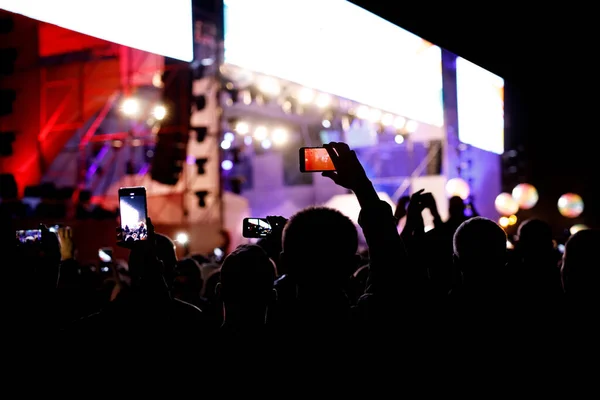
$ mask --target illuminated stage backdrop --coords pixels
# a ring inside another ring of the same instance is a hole
[[[504,150],[504,80],[500,77],[481,67],[460,57],[456,58],[456,66],[458,125],[459,138],[461,142],[497,154],[502,154]]]
[[[137,49],[185,61],[193,61],[192,0],[103,0],[97,3],[83,0],[0,0],[0,8],[12,12],[98,38]]]
[[[345,0],[225,0],[224,20],[225,24],[225,62],[259,73],[277,77],[305,86],[438,127],[443,125],[441,49],[413,34]]]

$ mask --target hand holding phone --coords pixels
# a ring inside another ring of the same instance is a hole
[[[272,228],[270,223],[267,218],[244,218],[243,223],[243,237],[248,238],[263,238],[268,236],[272,232]]]
[[[140,241],[148,240],[149,232],[147,210],[147,206],[146,191],[145,187],[124,187],[119,189],[118,193],[119,197],[120,223],[120,227],[117,229],[118,233],[118,241],[120,246],[127,247],[126,244],[131,244]]]
[[[342,142],[332,142],[323,146],[330,156],[332,162],[335,167],[334,171],[331,170],[322,172],[322,175],[331,179],[338,185],[354,191],[358,189],[366,193],[363,189],[368,188],[368,199],[364,198],[363,200],[374,201],[379,201],[379,199],[370,182],[362,165],[358,159],[355,151],[351,150],[347,144]],[[364,196],[358,199],[360,203]]]
[[[326,148],[322,147],[301,147],[299,150],[299,166],[301,172],[314,172],[335,171],[335,167],[331,158]]]

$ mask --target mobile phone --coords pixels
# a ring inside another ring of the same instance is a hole
[[[335,171],[335,168],[327,150],[323,147],[301,147],[299,150],[299,166],[301,172],[312,172]]]
[[[19,243],[32,243],[41,242],[42,238],[42,231],[39,229],[33,229],[29,230],[16,230],[16,238]]]
[[[269,222],[266,218],[244,218],[243,223],[243,237],[248,238],[261,238],[265,237],[273,231]]]
[[[121,240],[124,242],[133,242],[141,240],[145,240],[148,238],[147,217],[147,204],[146,191],[145,187],[140,186],[138,187],[123,187],[118,190],[119,199],[120,225],[122,235]]]
[[[113,252],[112,248],[100,248],[98,251],[98,256],[101,262],[105,263],[109,263],[112,262],[112,256]]]

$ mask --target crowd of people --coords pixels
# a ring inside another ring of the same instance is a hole
[[[551,227],[540,218],[521,222],[514,250],[507,249],[507,233],[495,222],[482,216],[467,216],[461,198],[451,198],[449,220],[441,221],[433,195],[420,191],[401,201],[395,215],[388,203],[381,201],[354,152],[344,143],[325,144],[336,169],[321,174],[354,193],[361,207],[359,223],[369,248],[360,253],[357,226],[339,211],[321,206],[308,207],[290,216],[269,216],[273,231],[255,244],[243,244],[230,251],[220,263],[198,254],[178,260],[174,240],[154,230],[150,217],[147,222],[148,240],[122,243],[131,250],[127,263],[108,263],[105,271],[94,271],[76,261],[72,230],[62,226],[55,234],[42,225],[42,241],[8,246],[9,274],[18,304],[8,316],[15,337],[37,347],[36,352],[56,351],[79,367],[90,361],[131,365],[131,359],[165,362],[176,369],[188,364],[208,368],[219,360],[235,364],[231,357],[250,357],[258,365],[273,354],[281,368],[285,360],[304,360],[310,369],[319,367],[321,357],[341,357],[352,371],[360,368],[362,362],[396,366],[409,360],[437,367],[443,362],[458,363],[477,358],[472,367],[480,366],[486,357],[491,365],[511,357],[535,354],[538,360],[549,360],[574,348],[595,331],[595,315],[600,283],[595,251],[600,239],[599,231],[592,229],[576,232],[566,243],[564,255],[555,250]],[[434,218],[434,228],[425,232],[422,211],[428,207]],[[398,220],[406,221],[398,231]]]

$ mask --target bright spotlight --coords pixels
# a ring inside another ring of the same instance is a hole
[[[387,127],[392,125],[394,121],[394,117],[393,115],[388,113],[389,114],[384,114],[381,119],[381,121],[382,125]]]
[[[276,96],[280,94],[281,88],[278,81],[276,79],[269,77],[267,77],[260,81],[259,86],[259,90],[263,93],[267,95]]]
[[[266,139],[261,142],[262,149],[268,149],[270,148],[272,144],[270,140],[268,139]]]
[[[223,160],[221,164],[222,169],[228,171],[232,169],[233,167],[233,162],[230,160]]]
[[[257,140],[261,141],[267,138],[268,134],[267,128],[264,126],[259,126],[255,129],[254,134],[254,138]]]
[[[231,144],[232,142],[228,140],[223,140],[220,145],[221,148],[225,150],[228,150],[231,146]]]
[[[288,133],[285,129],[281,128],[278,128],[273,131],[272,135],[272,139],[275,144],[279,145],[283,144],[287,141],[288,137]]]
[[[324,108],[328,107],[331,103],[331,98],[329,95],[322,93],[320,94],[319,94],[316,100],[316,105],[320,108]]]
[[[235,131],[240,134],[243,135],[248,134],[250,129],[248,124],[245,122],[238,122],[235,127]]]
[[[298,96],[298,101],[302,104],[307,104],[313,101],[313,100],[315,96],[315,92],[311,89],[307,88],[303,88],[299,91]]]
[[[235,140],[235,136],[234,134],[230,132],[226,132],[224,135],[224,140],[229,141],[231,142]]]
[[[162,88],[164,85],[162,79],[162,73],[160,72],[155,72],[153,75],[152,79],[152,83],[154,87],[158,88]]]
[[[252,145],[253,141],[253,138],[251,136],[248,136],[244,137],[244,144],[248,146]]]
[[[362,120],[364,120],[368,118],[370,113],[369,107],[362,105],[356,109],[356,117]]]
[[[393,123],[394,127],[394,128],[399,129],[405,128],[404,127],[406,123],[406,119],[403,117],[399,116],[397,117],[396,117]]]
[[[176,241],[184,245],[188,243],[189,239],[188,235],[187,234],[182,232],[183,233],[178,233],[176,236]]]
[[[326,119],[322,121],[322,126],[327,129],[331,127],[331,122],[328,120]]]
[[[380,118],[381,120],[382,113],[380,110],[376,109],[371,109],[369,113],[368,118],[370,121],[374,123],[379,122]]]
[[[510,223],[509,219],[507,217],[503,216],[504,217],[500,217],[499,221],[499,225],[504,228],[506,228]]]
[[[127,98],[122,102],[121,109],[124,115],[131,117],[135,116],[139,113],[140,109],[140,105],[138,100],[134,98]]]
[[[397,144],[402,144],[404,141],[405,140],[403,135],[399,134],[397,134],[394,139]]]
[[[153,115],[156,120],[160,121],[164,119],[167,113],[165,106],[161,105],[156,105],[153,110]]]
[[[418,123],[416,121],[412,120],[411,120],[407,122],[406,123],[406,127],[405,125],[406,131],[409,133],[415,133],[418,127]]]

